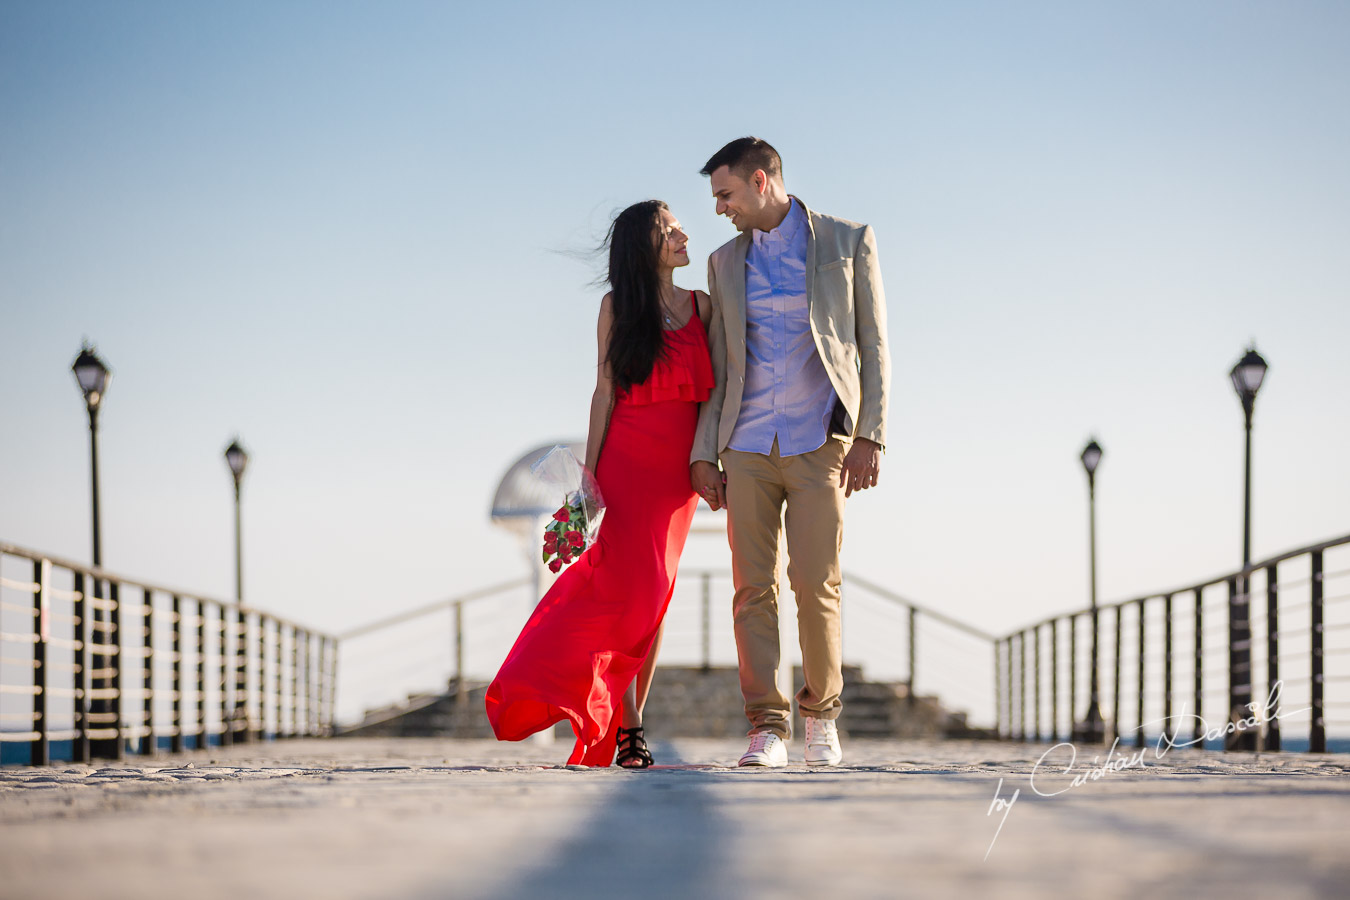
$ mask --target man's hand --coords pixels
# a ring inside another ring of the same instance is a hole
[[[690,471],[692,488],[708,505],[714,511],[727,507],[725,492],[725,477],[716,464],[702,460],[692,462]]]
[[[864,490],[877,484],[881,455],[881,446],[871,440],[859,438],[855,441],[843,460],[840,478],[840,487],[845,489],[845,497],[850,496],[852,492]]]

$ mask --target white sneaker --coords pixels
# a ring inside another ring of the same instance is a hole
[[[839,766],[842,760],[842,752],[836,724],[831,720],[803,716],[805,727],[805,761],[808,766]]]
[[[760,731],[752,734],[748,749],[738,762],[738,766],[785,767],[788,762],[787,750],[785,741],[772,731]]]

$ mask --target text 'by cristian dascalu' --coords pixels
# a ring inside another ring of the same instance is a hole
[[[1118,736],[1103,760],[1100,754],[1094,757],[1090,766],[1075,771],[1078,757],[1078,748],[1068,741],[1055,744],[1041,756],[1029,777],[1029,788],[1040,797],[1053,797],[1127,769],[1146,769],[1147,747],[1128,755],[1117,753]],[[1291,713],[1282,712],[1278,705],[1283,683],[1276,680],[1262,708],[1254,702],[1246,706],[1252,715],[1232,720],[1223,726],[1211,728],[1201,716],[1186,713],[1184,704],[1180,714],[1150,721],[1139,727],[1162,725],[1162,732],[1153,748],[1153,759],[1160,759],[1173,749],[1188,747],[1258,727],[1264,723],[1308,711],[1310,707]],[[985,856],[986,861],[1012,809],[1020,797],[1021,789],[1015,789],[1009,797],[1002,796],[1003,780],[1001,776],[985,816],[1003,813]],[[1178,738],[1184,721],[1196,727],[1197,736],[1185,740]],[[1056,775],[1057,785],[1054,789],[1043,789],[1047,775]],[[1066,753],[1068,760],[1061,765],[1059,761]],[[1042,787],[1037,786],[1038,774],[1042,779]],[[1053,754],[1056,759],[1047,762]]]

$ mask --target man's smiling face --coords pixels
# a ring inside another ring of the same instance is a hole
[[[710,175],[711,188],[716,204],[716,214],[727,216],[739,232],[748,233],[756,226],[767,203],[767,179],[763,172],[758,170],[750,175],[750,180],[743,179],[724,164]]]

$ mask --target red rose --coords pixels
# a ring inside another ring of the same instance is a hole
[[[563,564],[562,559],[554,559],[549,564],[549,568],[551,572],[555,573],[559,572]]]
[[[544,541],[544,546],[551,549],[557,547],[559,540],[559,535],[555,532],[550,531],[545,534]]]
[[[571,547],[581,547],[584,542],[583,535],[577,531],[570,531],[565,535]]]
[[[563,507],[553,514],[553,519],[559,522],[566,523],[570,521],[570,513],[568,507]]]

